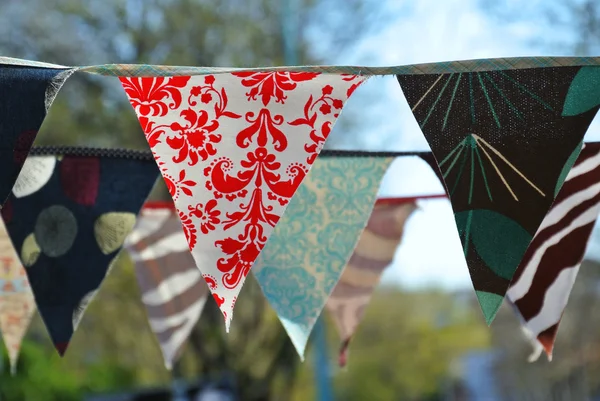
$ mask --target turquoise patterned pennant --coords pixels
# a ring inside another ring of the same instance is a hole
[[[372,211],[381,180],[393,158],[369,157],[351,157],[337,158],[319,157],[304,182],[299,188],[252,269],[266,297],[277,313],[299,354],[303,356],[308,337],[327,300],[351,255]]]

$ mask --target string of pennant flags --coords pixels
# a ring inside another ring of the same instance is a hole
[[[15,366],[19,346],[37,303],[39,311],[59,352],[63,354],[86,308],[108,273],[119,248],[124,245],[135,265],[136,273],[151,327],[159,341],[167,367],[171,368],[191,330],[197,321],[208,297],[210,282],[204,280],[191,255],[184,231],[173,202],[143,202],[159,173],[149,153],[101,149],[48,147],[33,148],[3,210],[0,240],[6,241],[5,275],[0,296],[17,298],[28,307],[3,312],[14,324],[2,327],[6,344],[12,344],[11,363]],[[445,195],[373,200],[374,209],[357,245],[342,274],[342,267],[318,273],[311,264],[284,271],[297,277],[283,289],[272,283],[273,278],[255,270],[256,279],[286,327],[286,321],[296,323],[304,332],[295,335],[293,329],[287,329],[297,347],[304,347],[310,331],[322,309],[327,306],[339,329],[343,354],[362,317],[363,311],[385,267],[390,264],[401,237],[405,221],[415,209],[417,199],[445,198]],[[320,160],[326,160],[328,165],[347,167],[358,157],[372,162],[383,157],[378,154],[325,151]],[[114,194],[115,183],[122,168],[144,171],[122,185],[128,190]],[[330,297],[304,285],[302,280],[333,286]],[[135,226],[129,212],[122,212],[139,200],[135,208],[140,209]],[[309,206],[324,211],[325,201],[314,204],[302,203],[303,211]],[[51,251],[46,252],[43,245],[49,240],[61,241]],[[331,246],[336,252],[349,246],[335,241]],[[417,157],[421,153],[402,152],[399,157]],[[336,254],[323,259],[324,265],[339,258]],[[52,263],[57,257],[79,262]],[[44,213],[53,213],[53,221],[46,221]],[[137,180],[143,189],[128,186]],[[293,315],[286,306],[300,310]],[[304,301],[312,297],[316,301],[307,305]],[[53,277],[73,279],[58,282]],[[310,197],[303,197],[306,203],[314,200]],[[91,259],[86,263],[81,261],[82,256]],[[68,239],[64,234],[74,232]],[[91,244],[82,242],[92,238]],[[15,246],[21,242],[21,251]],[[29,198],[29,205],[22,202]]]
[[[551,357],[556,332],[594,224],[600,211],[600,143],[584,143],[584,136],[600,105],[600,58],[525,58],[474,60],[379,68],[330,66],[251,68],[216,68],[110,64],[98,66],[71,67],[0,57],[0,140],[0,190],[2,218],[15,255],[5,266],[12,288],[29,288],[57,350],[63,355],[85,311],[124,244],[133,257],[152,329],[156,332],[168,367],[175,360],[188,333],[200,314],[209,292],[223,313],[227,332],[244,279],[252,271],[302,357],[309,334],[323,308],[332,311],[342,338],[341,362],[371,292],[401,239],[402,227],[414,208],[414,201],[386,202],[376,200],[381,180],[394,157],[419,157],[429,164],[440,180],[451,203],[464,254],[485,320],[490,325],[505,297],[515,306],[531,339]],[[75,72],[118,77],[150,146],[151,152],[78,149],[31,149],[46,114],[64,82]],[[373,75],[394,75],[432,152],[351,152],[322,150],[335,123],[350,96]],[[174,204],[163,207],[143,205],[159,174],[166,184]],[[9,310],[32,311],[31,295]],[[174,298],[182,299],[179,310],[166,305]]]

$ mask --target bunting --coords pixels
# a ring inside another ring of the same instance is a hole
[[[4,64],[0,61],[0,111],[0,140],[2,144],[0,149],[0,204],[4,203],[10,192],[48,111],[53,101],[66,79],[75,71],[66,67],[48,67]]]
[[[507,294],[524,320],[524,325],[533,338],[537,339],[551,360],[553,347],[559,324],[585,253],[586,246],[600,211],[600,143],[592,143],[584,145],[564,184],[560,190],[551,209],[544,219],[517,270]]]
[[[124,89],[136,113],[177,209],[193,256],[224,316],[227,332],[231,322],[234,305],[245,278],[293,196],[320,152],[347,99],[365,78],[351,75],[292,72],[236,72],[202,76],[120,78]]]
[[[362,319],[366,308],[385,268],[391,264],[397,249],[402,239],[405,224],[407,220],[417,208],[415,198],[378,199],[365,229],[362,233],[351,257],[331,295],[327,301],[326,306],[334,320],[341,339],[341,345],[339,353],[339,366],[345,366],[347,359],[347,350],[352,337]]]
[[[494,319],[514,274],[534,235],[548,211],[579,151],[579,145],[600,104],[600,92],[591,92],[599,67],[552,67],[457,73],[408,75],[398,75],[398,80],[412,111],[432,150],[450,198],[468,266],[480,305],[488,324]]]
[[[310,331],[325,304],[334,315],[345,351],[381,272],[401,240],[402,226],[415,204],[377,206],[369,220],[381,178],[395,154],[384,152],[324,157],[320,153],[349,96],[371,75],[395,75],[433,153],[410,153],[428,162],[442,182],[449,197],[472,281],[486,321],[491,324],[506,293],[523,321],[524,328],[551,357],[558,326],[600,208],[600,143],[582,145],[584,135],[600,105],[600,58],[526,58],[475,60],[388,67],[328,66],[271,67],[249,69],[112,64],[99,66],[71,67],[0,57],[0,140],[0,205],[9,242],[0,227],[0,327],[14,367],[20,344],[34,309],[33,296],[58,351],[63,355],[82,316],[135,223],[136,216],[160,171],[175,205],[147,206],[128,243],[151,326],[158,338],[168,368],[177,360],[189,331],[199,317],[209,290],[223,313],[228,331],[238,294],[251,268],[302,356]],[[75,71],[119,77],[153,153],[109,151],[38,151],[30,156],[30,148],[54,99],[66,79]]]
[[[254,268],[255,276],[269,302],[277,313],[299,354],[303,357],[305,347],[311,331],[351,254],[366,223],[374,204],[381,180],[393,158],[347,157],[333,158],[319,157],[306,179],[290,202],[290,205],[258,259]]]
[[[138,212],[153,186],[158,175],[156,166],[150,157],[144,160],[132,158],[88,156],[61,154],[28,157],[12,192],[2,210],[2,214],[8,233],[26,271],[38,308],[58,352],[64,354],[86,308],[93,298],[119,251],[125,238],[133,227]]]
[[[183,346],[201,314],[209,293],[208,288],[189,251],[188,244],[179,219],[172,202],[149,202],[144,205],[134,229],[125,241],[125,246],[131,258],[134,262],[137,279],[142,295],[142,301],[146,308],[150,325],[159,342],[167,369],[171,369],[174,363],[181,354]]]
[[[15,373],[19,354],[22,341],[27,331],[36,308],[34,300],[25,271],[11,242],[4,224],[0,218],[0,329],[5,346],[7,350],[10,363],[11,373]]]

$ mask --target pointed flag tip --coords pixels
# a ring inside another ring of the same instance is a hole
[[[344,368],[346,366],[348,358],[348,351],[351,338],[347,338],[342,342],[340,347],[338,360],[338,364],[340,368]]]
[[[69,345],[69,342],[62,342],[58,343],[55,343],[55,348],[61,357],[65,357],[64,356]]]
[[[225,329],[227,334],[230,332],[230,328],[231,324],[233,311],[232,309],[228,312],[222,309],[221,310],[222,314],[223,314],[225,325]]]
[[[537,339],[543,348],[543,349],[547,356],[549,362],[553,361],[552,360],[553,354],[554,341],[555,337],[554,335],[544,335],[544,333],[543,333],[539,335]]]
[[[305,358],[305,352],[307,341],[307,340],[304,341],[300,339],[301,340],[295,340],[292,336],[292,342],[298,354],[301,361],[302,362],[304,362]]]
[[[476,291],[476,294],[487,325],[490,326],[502,304],[504,297],[500,295],[483,291]]]
[[[543,350],[543,348],[538,341],[535,341],[533,345],[534,348],[531,354],[527,359],[529,363],[533,363],[537,361]]]
[[[304,355],[307,342],[314,323],[310,324],[310,323],[306,326],[298,324],[287,319],[283,317],[279,317],[281,322],[297,352],[302,361],[304,361]]]

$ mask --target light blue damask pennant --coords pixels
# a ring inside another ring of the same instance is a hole
[[[381,180],[393,158],[389,157],[319,157],[305,180],[299,188],[252,269],[267,299],[275,310],[298,352],[302,358],[311,331],[327,301],[351,255],[372,211]]]

